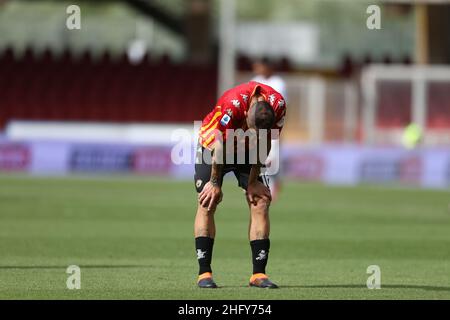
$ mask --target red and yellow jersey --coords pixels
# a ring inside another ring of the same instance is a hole
[[[266,101],[271,105],[275,113],[275,123],[273,129],[277,129],[281,131],[283,127],[286,111],[286,103],[282,95],[271,87],[257,82],[252,81],[237,86],[227,91],[222,95],[213,111],[208,114],[204,119],[199,134],[199,142],[204,147],[210,149],[216,140],[216,135],[220,132],[224,143],[226,140],[226,129],[246,129],[246,118],[245,114],[248,110],[250,101],[255,94],[259,94],[263,96]]]

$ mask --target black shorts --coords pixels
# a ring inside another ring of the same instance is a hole
[[[252,164],[226,164],[223,166],[222,175],[219,184],[222,186],[223,178],[228,172],[233,172],[238,182],[238,186],[247,191],[249,177],[252,166]],[[200,193],[203,189],[206,183],[209,182],[211,175],[211,171],[212,165],[203,161],[199,163],[196,162],[195,167],[194,181],[197,192]],[[269,185],[267,176],[261,175],[258,178],[258,180],[267,186]],[[198,155],[199,152],[203,153],[206,148],[198,146],[196,159],[202,154]]]

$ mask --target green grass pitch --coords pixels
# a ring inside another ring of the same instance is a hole
[[[449,194],[445,191],[428,191],[409,189],[369,187],[345,188],[287,182],[280,199],[271,209],[271,248],[268,273],[281,288],[277,290],[265,290],[247,287],[251,269],[250,250],[247,237],[248,214],[242,192],[233,181],[225,181],[224,200],[216,216],[217,232],[213,263],[215,279],[221,288],[214,290],[201,290],[195,286],[197,267],[193,237],[193,223],[196,201],[193,182],[180,182],[151,178],[32,178],[4,175],[0,179],[0,299],[450,299],[450,229]],[[73,264],[81,267],[81,290],[66,289],[66,267]],[[381,290],[369,290],[366,286],[368,265],[378,265],[381,269]]]

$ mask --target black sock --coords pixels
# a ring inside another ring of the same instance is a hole
[[[211,266],[212,254],[213,249],[214,239],[209,237],[197,237],[196,239],[195,237],[195,242],[197,257],[199,265],[199,275],[204,273],[207,272],[212,272]]]
[[[262,239],[260,240],[256,240],[250,241],[251,250],[252,250],[253,273],[253,274],[260,273],[265,273],[265,269],[267,264],[269,251],[270,247],[270,240],[268,239]]]

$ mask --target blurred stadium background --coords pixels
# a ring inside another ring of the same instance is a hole
[[[192,166],[173,167],[170,160],[171,135],[174,128],[182,128],[194,132],[193,121],[200,120],[214,104],[219,94],[229,87],[252,78],[252,60],[267,57],[286,82],[289,111],[283,139],[283,168],[286,175],[300,179],[342,184],[365,182],[397,183],[444,188],[450,184],[450,80],[449,4],[445,1],[375,1],[382,9],[382,30],[368,30],[366,8],[374,1],[253,1],[176,0],[158,1],[80,1],[82,30],[68,30],[66,25],[68,1],[1,1],[0,14],[0,88],[1,92],[0,127],[2,134],[0,149],[0,171],[27,171],[33,174],[64,174],[74,172],[122,172],[162,174],[185,178],[191,176]]]
[[[450,184],[450,1],[428,0],[332,0],[146,0],[100,1],[0,0],[0,298],[225,298],[449,298],[449,225],[448,188]],[[223,214],[218,216],[220,231],[214,262],[219,281],[229,281],[229,286],[216,293],[194,291],[196,263],[190,241],[195,205],[192,163],[174,164],[170,159],[178,128],[190,136],[182,142],[194,153],[196,126],[226,88],[253,78],[252,61],[263,58],[270,59],[276,73],[286,81],[288,114],[281,145],[282,174],[287,181],[280,198],[273,206],[273,251],[269,270],[286,291],[266,293],[243,290],[250,265],[249,252],[241,249],[246,242],[247,210],[238,189],[226,186]],[[70,264],[81,265],[89,282],[85,282],[79,295],[66,290],[64,267]],[[381,264],[386,291],[367,292],[365,270],[369,264]],[[67,7],[73,3],[81,7],[81,31],[66,28]],[[381,30],[367,29],[367,6],[375,4],[381,7]]]

